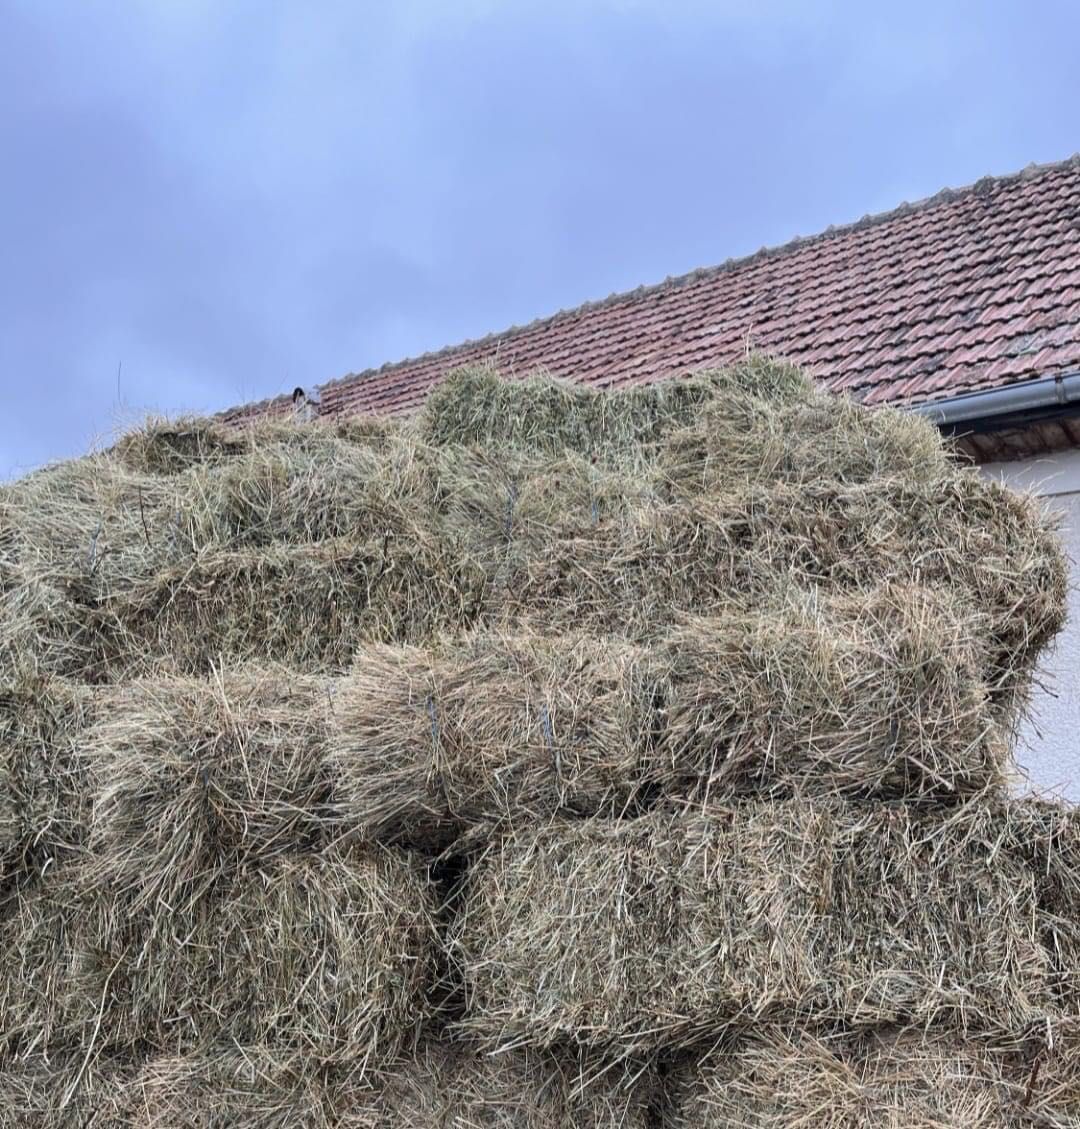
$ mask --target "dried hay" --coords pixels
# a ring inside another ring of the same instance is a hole
[[[668,436],[658,457],[658,475],[676,496],[684,498],[753,483],[811,483],[827,480],[855,484],[898,475],[915,481],[946,476],[955,470],[936,427],[922,417],[890,408],[868,410],[844,396],[816,390],[808,379],[803,388],[783,397],[738,386],[729,387],[703,405],[690,425]]]
[[[948,474],[951,462],[935,427],[921,418],[889,409],[870,411],[845,397],[822,392],[793,365],[753,353],[739,364],[682,379],[610,391],[545,378],[503,379],[491,366],[457,370],[431,392],[417,422],[420,436],[437,447],[474,444],[505,451],[584,456],[640,475],[655,472],[660,481],[679,495],[725,489],[747,482],[838,480],[852,483],[895,474],[918,478]]]
[[[493,596],[504,619],[532,621],[549,631],[580,630],[652,639],[682,614],[711,615],[772,599],[785,583],[832,592],[854,592],[886,583],[919,584],[950,591],[988,624],[987,653],[991,690],[1006,699],[1023,689],[1038,653],[1060,628],[1065,616],[1067,564],[1049,518],[1035,500],[973,475],[958,475],[950,479],[913,483],[895,479],[848,487],[830,483],[753,488],[645,512],[631,519],[553,536],[545,551],[523,562]]]
[[[91,797],[90,784],[76,746],[89,724],[93,710],[93,696],[86,687],[38,675],[26,675],[9,684],[0,684],[0,884],[20,870],[46,865],[83,847],[87,838]]]
[[[1050,1007],[1046,961],[1037,933],[1034,883],[1023,864],[996,850],[1000,840],[962,811],[949,821],[923,816],[912,808],[799,802],[754,804],[693,815],[657,812],[627,823],[557,821],[538,829],[509,831],[482,856],[471,877],[451,940],[469,991],[464,1028],[490,1046],[549,1045],[565,1039],[628,1051],[680,1044],[729,1028],[764,1022],[846,1022],[860,1027],[900,1022],[978,1030],[1022,1030]]]
[[[146,1127],[146,1122],[126,1122],[120,1118],[119,1106],[130,1069],[127,1064],[104,1061],[100,1063],[85,1063],[75,1054],[70,1052],[47,1059],[35,1056],[28,1061],[0,1066],[0,1129],[135,1129],[135,1124]]]
[[[640,466],[647,447],[656,444],[669,430],[689,424],[713,391],[710,381],[702,378],[663,382],[614,393],[543,377],[504,380],[493,367],[460,368],[430,392],[419,415],[416,426],[422,439],[437,446],[477,444],[537,453],[560,454],[567,452]]]
[[[888,586],[826,600],[791,592],[751,613],[684,621],[659,644],[666,668],[667,697],[645,776],[665,793],[715,799],[754,793],[952,799],[991,791],[1003,786],[1009,762],[1007,745],[996,729],[982,678],[980,644],[986,630],[956,601],[918,587]]]
[[[74,983],[92,906],[83,898],[78,883],[76,866],[69,862],[47,867],[32,875],[21,875],[5,890],[0,910],[0,1062],[10,1062],[13,1056],[28,1059],[79,1044],[86,1015],[96,1002],[79,998]]]
[[[182,417],[171,419],[158,417],[148,419],[143,425],[120,438],[109,453],[138,474],[174,475],[201,463],[226,459],[243,452],[248,447],[248,437],[243,429],[232,428],[212,418],[200,417]]]
[[[511,1052],[487,1057],[466,1046],[426,1041],[413,1054],[398,1061],[377,1090],[350,1093],[347,1086],[333,1097],[341,1113],[338,1129],[522,1129],[648,1129],[651,1086],[648,1077],[636,1078],[624,1068],[604,1069],[571,1058],[532,1051]],[[601,1071],[598,1076],[589,1076],[589,1071]]]
[[[1040,1082],[1039,1055],[1034,1058],[951,1036],[925,1037],[917,1033],[886,1033],[870,1038],[826,1037],[775,1031],[761,1034],[729,1049],[713,1051],[704,1061],[684,1071],[675,1086],[675,1107],[666,1121],[669,1129],[926,1129],[1014,1129],[1071,1125],[1068,1094]]]
[[[135,909],[179,902],[190,889],[203,887],[223,872],[317,846],[331,817],[327,768],[329,684],[325,679],[301,676],[285,667],[215,672],[211,677],[150,679],[102,691],[98,722],[85,736],[82,753],[100,784],[94,802],[87,881],[105,897],[125,896]]]
[[[356,417],[338,421],[303,421],[294,417],[255,417],[249,420],[231,424],[212,417],[189,417],[170,418],[154,417],[120,438],[106,454],[139,475],[179,475],[194,469],[223,464],[268,448],[287,448],[309,454],[339,450],[342,443],[358,448],[375,449],[402,431],[399,421],[369,417]]]
[[[80,677],[92,671],[94,659],[93,617],[90,610],[76,602],[56,587],[29,574],[21,567],[0,562],[0,683],[12,683],[27,675],[51,675]]]
[[[18,563],[26,574],[49,583],[81,603],[90,604],[102,593],[162,567],[178,556],[178,508],[174,501],[172,483],[150,476],[137,474],[109,455],[100,453],[46,467],[4,488],[0,496],[0,519],[10,527],[8,558]]]
[[[989,706],[970,618],[933,593],[913,588],[882,588],[863,596],[817,601],[803,594],[751,613],[684,621],[651,652],[620,640],[483,634],[433,648],[373,646],[363,648],[333,697],[332,743],[339,797],[345,812],[371,835],[437,844],[479,822],[503,819],[520,824],[559,813],[624,815],[659,796],[721,799],[750,794],[779,796],[840,794],[948,800],[991,792],[1004,784],[1009,756]]]
[[[438,491],[440,456],[405,437],[386,438],[376,446],[342,439],[329,427],[278,424],[249,429],[230,449],[228,458],[202,460],[166,478],[135,471],[114,454],[102,453],[46,468],[0,490],[0,522],[7,528],[5,556],[34,574],[93,599],[124,589],[171,564],[183,563],[206,551],[279,544],[303,544],[345,536],[380,536],[401,526],[403,506],[414,509]]]
[[[570,451],[554,455],[536,455],[498,448],[491,450],[476,448],[442,450],[442,493],[436,504],[459,540],[497,575],[510,559],[542,555],[551,539],[573,529],[587,530],[612,520],[625,520],[660,503],[660,497],[649,474],[629,474]]]
[[[330,1116],[320,1078],[307,1070],[300,1055],[281,1055],[263,1047],[223,1047],[190,1055],[155,1058],[145,1064],[124,1088],[117,1109],[118,1124],[125,1129],[326,1129],[337,1129],[338,1121]]]
[[[212,888],[192,891],[187,901],[132,911],[123,897],[97,900],[78,975],[69,980],[67,993],[96,1012],[84,1018],[82,1045],[150,1048],[167,1056],[210,1044],[264,1045],[304,1055],[311,1064],[348,1059],[360,1072],[393,1055],[430,1011],[425,997],[435,960],[434,899],[423,867],[406,855],[374,847],[360,854],[327,850],[320,854],[277,858],[265,866],[222,877]]]
[[[375,446],[343,440],[327,428],[308,427],[296,426],[296,437],[262,429],[252,438],[250,450],[222,464],[209,464],[192,469],[178,485],[176,502],[186,542],[194,554],[215,549],[310,543],[344,537],[362,540],[395,532],[411,522],[438,532],[437,509],[447,471],[445,457],[403,435],[388,435]]]
[[[483,599],[484,577],[479,567],[445,543],[417,528],[404,528],[367,541],[342,539],[305,546],[272,546],[265,549],[210,552],[185,565],[166,570],[107,601],[103,611],[103,666],[116,679],[131,677],[165,659],[181,672],[204,673],[219,662],[286,662],[297,669],[313,671],[346,667],[356,646],[365,641],[417,641],[441,630],[466,629],[475,620]]]
[[[640,787],[640,772],[654,722],[657,688],[644,653],[628,644],[584,639],[556,641],[527,637],[477,637],[461,646],[427,651],[414,647],[367,647],[360,650],[351,673],[341,682],[334,699],[332,746],[342,811],[372,835],[439,843],[475,822],[506,815],[527,821],[561,809],[619,815]]]
[[[1027,863],[1035,879],[1043,941],[1051,959],[1060,1006],[1069,1014],[1080,1019],[1080,808],[1048,801],[1028,800],[1009,804],[1006,810],[1008,821],[1006,840],[1009,851]],[[1080,1046],[1078,1042],[1078,1085],[1080,1081]]]

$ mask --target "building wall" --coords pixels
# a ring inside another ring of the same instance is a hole
[[[1072,584],[1069,595],[1069,618],[1053,649],[1044,658],[1040,682],[1033,695],[1031,716],[1023,730],[1016,757],[1028,775],[1028,789],[1060,796],[1080,803],[1080,450],[1068,450],[1031,460],[986,465],[983,470],[1017,488],[1034,491],[1044,497],[1046,504],[1060,515],[1061,533],[1072,564]]]

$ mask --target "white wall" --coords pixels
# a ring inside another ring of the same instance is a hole
[[[1067,450],[1035,459],[986,465],[983,470],[1015,487],[1042,494],[1049,506],[1061,515],[1061,533],[1072,564],[1072,584],[1069,594],[1069,618],[1055,645],[1043,658],[1041,679],[1045,686],[1034,691],[1031,715],[1017,750],[1017,759],[1028,774],[1030,789],[1080,802],[1080,450]]]

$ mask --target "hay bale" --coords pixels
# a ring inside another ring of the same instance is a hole
[[[93,716],[93,694],[87,687],[39,675],[25,675],[8,684],[0,683],[0,884],[20,870],[48,865],[83,848],[88,834],[91,793],[88,778],[77,747]]]
[[[769,388],[728,386],[703,405],[692,423],[666,437],[658,456],[657,474],[675,496],[684,498],[729,489],[743,484],[783,482],[797,484],[831,480],[847,483],[862,483],[885,477],[901,476],[913,481],[947,476],[955,471],[936,427],[920,416],[888,408],[871,411],[843,396],[816,390],[808,380],[800,390],[794,382],[786,396]]]
[[[332,752],[342,810],[373,836],[440,843],[475,822],[507,816],[515,820],[542,818],[557,810],[619,814],[632,802],[640,785],[641,766],[652,735],[658,687],[645,655],[637,648],[623,643],[584,639],[555,641],[533,637],[479,637],[439,650],[377,646],[362,648],[349,675],[341,682],[334,697]]]
[[[553,455],[569,452],[643,473],[654,471],[667,487],[682,496],[738,485],[740,481],[812,481],[820,478],[856,481],[896,474],[918,478],[948,473],[951,465],[936,428],[919,417],[887,409],[872,412],[848,399],[816,390],[813,382],[794,366],[758,354],[738,364],[686,378],[614,391],[599,390],[542,377],[504,379],[490,366],[457,370],[431,392],[418,418],[419,435],[436,446],[467,444]]]
[[[162,564],[174,516],[173,485],[147,474],[138,474],[108,454],[98,453],[48,466],[4,487],[0,497],[0,520],[9,530],[9,556],[40,577],[85,593],[122,582],[125,577],[146,572],[148,559]]]
[[[32,1056],[29,1061],[4,1064],[0,1069],[0,1129],[133,1129],[133,1123],[121,1120],[119,1105],[131,1068],[125,1063],[106,1061],[85,1062],[75,1053],[69,1051],[50,1058]]]
[[[729,1028],[763,1022],[844,1022],[858,1027],[898,1022],[976,1030],[1021,1029],[1051,1008],[1045,955],[1038,941],[1033,880],[1022,864],[997,851],[1002,828],[991,838],[962,811],[945,821],[903,806],[760,802],[693,815],[657,811],[628,823],[557,821],[541,828],[510,830],[481,857],[469,880],[451,941],[467,985],[466,1029],[490,1047],[552,1044],[564,1039],[629,1051],[676,1045]]]
[[[317,855],[276,858],[262,867],[223,876],[208,888],[193,890],[185,902],[133,911],[118,891],[108,903],[99,898],[85,962],[67,990],[77,1002],[96,1010],[84,1023],[104,1047],[131,1048],[142,1045],[167,1056],[210,1044],[255,1045],[304,1054],[311,1065],[336,1060],[356,1061],[358,1070],[393,1056],[431,1009],[425,999],[435,960],[434,898],[424,868],[405,854],[376,848],[347,854],[331,848]]]
[[[667,1120],[668,1129],[732,1129],[736,1126],[757,1129],[787,1129],[791,1126],[813,1126],[817,1129],[1009,1129],[1028,1123],[1020,1119],[1023,1090],[1010,1075],[1008,1058],[976,1042],[952,1037],[924,1037],[917,1033],[856,1039],[772,1031],[711,1054],[681,1072],[674,1084],[675,1106]]]
[[[996,729],[983,676],[979,643],[986,630],[956,601],[918,587],[888,586],[825,600],[792,591],[750,613],[686,620],[660,643],[667,690],[644,778],[667,795],[721,798],[755,793],[953,799],[991,791],[1003,785],[1009,765],[1009,749]]]
[[[98,721],[84,737],[82,754],[99,786],[94,799],[87,881],[105,897],[124,890],[136,908],[177,903],[189,891],[236,867],[254,865],[317,845],[332,821],[327,764],[330,685],[326,679],[301,676],[285,667],[217,671],[206,679],[181,677],[144,680],[101,691]]]
[[[495,572],[510,558],[542,554],[555,532],[576,528],[587,530],[610,520],[626,520],[633,514],[661,503],[652,478],[648,473],[628,473],[569,450],[556,454],[531,454],[510,448],[449,448],[441,451],[441,494],[436,505],[463,544]]]
[[[1008,749],[997,730],[981,676],[978,634],[948,600],[917,588],[882,588],[863,596],[820,601],[799,594],[753,613],[686,620],[651,652],[619,640],[482,635],[434,649],[378,646],[363,648],[334,696],[332,745],[339,797],[346,813],[372,835],[440,844],[475,823],[503,819],[519,823],[563,813],[623,815],[659,796],[721,799],[763,793],[775,796],[841,794],[954,800],[1001,788],[1008,768]]]
[[[430,392],[417,419],[418,434],[426,441],[437,446],[476,444],[558,455],[566,451],[616,462],[641,465],[645,447],[655,444],[668,431],[690,422],[713,391],[708,379],[691,379],[658,383],[610,393],[541,376],[512,381],[501,378],[494,368],[482,366],[457,370]]]
[[[1009,803],[1004,812],[1007,823],[1005,839],[1009,851],[1026,864],[1034,878],[1043,944],[1050,955],[1060,1007],[1069,1014],[1080,1018],[1080,809],[1060,803],[1030,799]]]
[[[149,418],[139,427],[120,437],[109,453],[138,474],[173,475],[208,461],[221,461],[243,452],[248,447],[248,438],[243,428],[232,428],[212,418],[186,416],[170,419],[159,417]]]
[[[337,1121],[330,1118],[320,1077],[306,1070],[304,1061],[295,1054],[282,1055],[264,1047],[222,1047],[183,1056],[155,1058],[146,1063],[123,1088],[117,1111],[118,1126],[128,1129],[295,1129],[336,1129]]]
[[[79,997],[74,985],[84,951],[83,938],[91,908],[81,894],[76,867],[70,861],[31,875],[21,875],[5,889],[0,906],[0,1063],[9,1063],[18,1057],[46,1056],[80,1044],[84,1021],[95,1003]]]
[[[402,431],[400,423],[392,420],[361,417],[338,421],[302,421],[293,417],[257,417],[231,425],[216,418],[184,416],[173,419],[152,417],[120,437],[107,454],[137,474],[178,475],[193,469],[222,464],[266,448],[286,448],[310,454],[337,449],[342,441],[358,448],[375,448]]]
[[[345,1085],[332,1097],[341,1114],[338,1129],[443,1129],[450,1126],[473,1129],[562,1129],[568,1125],[583,1129],[644,1129],[652,1124],[648,1114],[652,1092],[649,1077],[634,1078],[624,1067],[608,1069],[569,1057],[533,1051],[513,1051],[495,1056],[483,1056],[467,1045],[426,1041],[412,1054],[395,1063],[377,1089],[364,1091]]]
[[[0,682],[11,683],[29,674],[52,675],[93,680],[96,657],[92,611],[49,583],[25,571],[22,567],[0,561]]]
[[[555,533],[544,551],[523,562],[497,593],[495,613],[510,621],[532,621],[548,632],[575,630],[650,640],[683,614],[710,615],[771,600],[785,584],[834,592],[855,592],[884,584],[920,584],[949,591],[987,623],[986,649],[990,689],[1001,699],[1010,699],[1024,687],[1039,652],[1064,623],[1067,565],[1051,519],[1035,500],[970,474],[909,484],[899,478],[850,487],[829,483],[753,488],[643,512],[626,521]]]
[[[186,563],[203,552],[275,544],[302,544],[344,536],[379,536],[401,525],[403,507],[423,518],[423,505],[436,493],[439,475],[438,454],[402,436],[373,445],[339,438],[331,428],[267,425],[250,429],[230,447],[228,457],[194,460],[189,467],[164,477],[133,471],[116,453],[97,454],[44,469],[0,490],[0,532],[8,558],[34,574],[93,601],[124,589],[171,564]]]
[[[177,485],[176,505],[187,542],[195,554],[214,549],[310,543],[344,537],[362,540],[397,530],[411,519],[427,527],[437,527],[436,507],[444,471],[440,454],[403,435],[388,435],[376,445],[344,440],[327,428],[281,434],[281,429],[262,429],[249,435],[249,450],[225,462],[195,466]]]
[[[220,662],[285,662],[301,670],[316,671],[347,666],[356,647],[366,641],[417,641],[443,630],[461,630],[473,624],[482,603],[485,579],[480,569],[452,545],[413,527],[400,529],[368,541],[336,540],[305,546],[272,546],[265,549],[205,553],[188,564],[168,569],[107,601],[102,612],[102,666],[117,680],[130,677],[164,659],[181,672],[204,673]]]

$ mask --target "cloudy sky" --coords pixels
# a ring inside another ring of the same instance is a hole
[[[1064,157],[1080,149],[1079,17],[1074,3],[730,3],[714,0],[421,0],[280,3],[266,0],[0,0],[0,383],[0,478],[75,453],[145,413],[214,410],[410,355],[779,242],[977,179]]]

